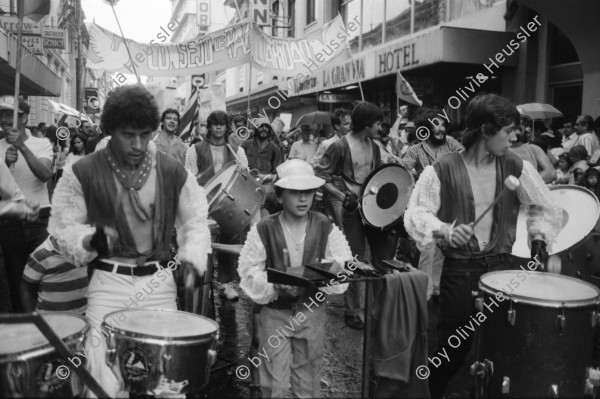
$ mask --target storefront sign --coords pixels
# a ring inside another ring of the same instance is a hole
[[[42,40],[42,36],[23,35],[22,38],[22,44],[32,52],[35,54],[43,54]]]
[[[59,29],[53,29],[43,28],[42,31],[43,44],[44,48],[65,49],[66,35],[66,31]]]
[[[17,34],[18,32],[18,18],[14,16],[0,16],[0,26],[5,30],[12,33]],[[24,16],[23,21],[23,34],[37,35],[41,35],[41,28],[40,23],[34,21]]]
[[[324,103],[349,103],[353,102],[356,98],[351,95],[345,94],[331,94],[327,93],[329,94],[320,94],[319,97],[319,102]]]
[[[324,69],[322,74],[323,80],[323,89],[342,86],[350,83],[354,83],[365,78],[364,64],[365,60],[364,58],[359,58],[361,59],[352,60],[340,65]]]

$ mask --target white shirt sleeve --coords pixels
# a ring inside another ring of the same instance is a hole
[[[54,191],[52,202],[52,210],[48,226],[48,232],[57,239],[61,251],[67,259],[67,261],[77,266],[81,266],[88,263],[98,255],[96,251],[89,252],[83,248],[83,238],[94,233],[96,228],[87,223],[87,210],[81,184],[73,173],[72,164],[64,167],[63,174]]]
[[[520,185],[517,191],[517,195],[521,203],[528,206],[528,217],[527,221],[528,237],[528,244],[536,234],[542,235],[550,253],[552,243],[562,228],[563,215],[562,210],[551,201],[551,195],[550,191],[541,178],[537,171],[529,161],[523,161],[523,170],[519,179]]]
[[[249,297],[253,301],[258,304],[267,304],[277,299],[278,295],[273,286],[268,280],[266,268],[266,262],[267,254],[259,235],[256,225],[251,228],[240,254],[238,266],[238,272],[240,276],[240,286]]]
[[[193,146],[188,149],[186,156],[185,165],[186,169],[191,172],[194,177],[197,178],[199,173],[197,165],[197,155],[196,151],[195,146]]]
[[[188,170],[188,177],[180,193],[179,201],[175,226],[177,230],[177,240],[179,248],[177,257],[179,261],[191,263],[201,277],[206,272],[207,254],[212,253],[211,244],[211,235],[207,224],[208,212],[208,205],[203,188],[199,186],[194,176]]]
[[[441,183],[432,165],[425,168],[417,182],[410,197],[407,209],[404,215],[404,222],[406,230],[409,234],[416,242],[418,249],[422,251],[434,245],[436,241],[433,236],[433,231],[438,230],[442,230],[444,226],[449,226],[437,218],[437,214],[441,206],[440,191],[441,193]]]
[[[351,250],[347,241],[344,235],[337,226],[334,225],[328,237],[328,241],[325,253],[325,260],[333,260],[339,267],[343,269],[345,262],[353,259]],[[343,294],[347,289],[349,284],[345,283],[343,284],[332,284],[325,288],[320,289],[332,294]],[[342,275],[338,273],[338,277]]]
[[[248,168],[248,160],[244,150],[241,146],[239,146],[237,151],[237,155],[239,162],[244,168]]]

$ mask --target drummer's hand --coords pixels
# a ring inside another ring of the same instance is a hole
[[[533,239],[531,242],[531,258],[535,261],[537,261],[544,265],[546,264],[549,256],[546,247],[546,242],[540,239]]]
[[[358,200],[358,196],[354,193],[349,191],[345,193],[345,195],[342,206],[345,210],[351,212],[355,211],[358,207],[359,203]]]
[[[298,287],[291,286],[287,285],[277,284],[273,284],[275,290],[278,294],[278,298],[280,299],[287,300],[296,300],[298,297]]]
[[[468,224],[462,224],[453,228],[452,233],[451,240],[450,244],[454,247],[462,246],[468,243],[473,234],[473,223]]]
[[[108,256],[118,238],[118,233],[114,228],[107,226],[101,227],[97,226],[94,234],[84,237],[83,242],[84,249],[90,251],[97,251],[99,257],[104,257]]]

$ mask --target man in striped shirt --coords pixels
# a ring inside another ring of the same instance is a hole
[[[85,315],[87,304],[88,272],[87,267],[78,267],[68,262],[57,250],[58,246],[54,237],[50,236],[28,258],[24,272],[21,287],[21,299],[27,313],[35,310],[46,311],[65,311]]]

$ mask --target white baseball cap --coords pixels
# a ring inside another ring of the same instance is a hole
[[[313,169],[306,161],[298,159],[294,159],[284,162],[276,168],[279,179],[273,185],[286,189],[297,190],[309,190],[318,188],[325,184],[325,180],[315,176]]]

